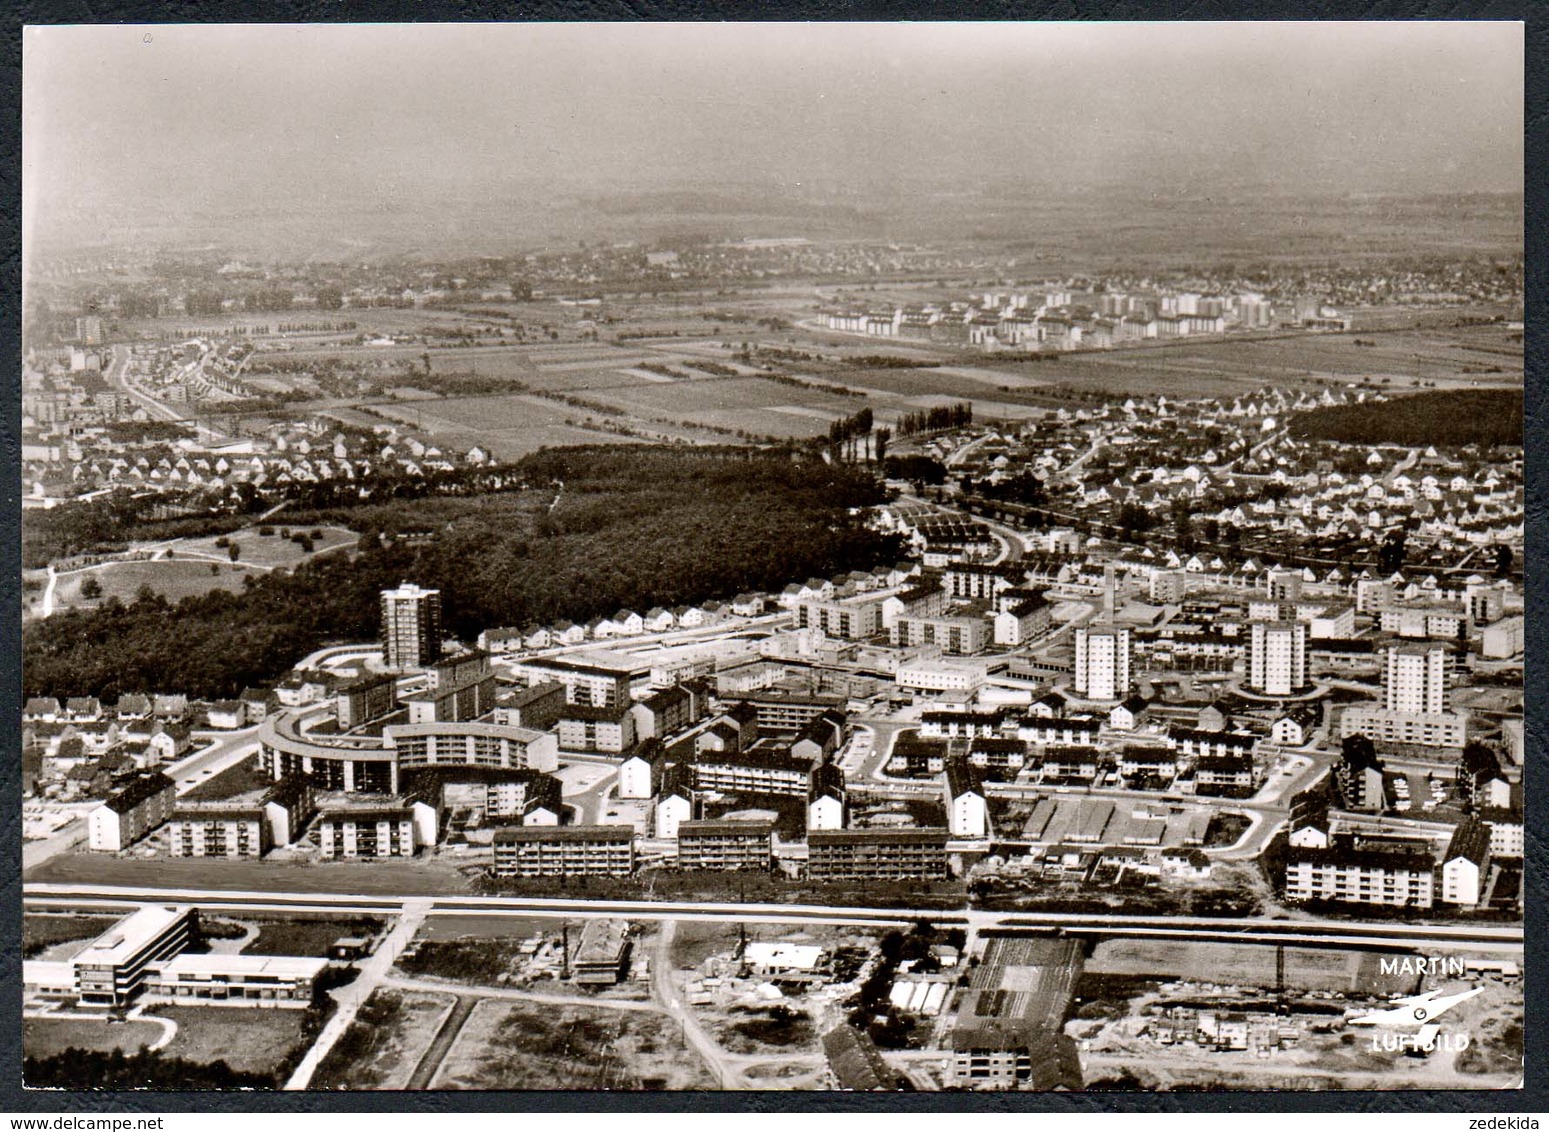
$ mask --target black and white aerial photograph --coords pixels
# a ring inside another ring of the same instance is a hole
[[[1394,22],[83,24],[21,28],[20,685],[22,1037],[27,1090],[899,1092],[972,1094],[1519,1090],[1524,1084],[1524,24]]]

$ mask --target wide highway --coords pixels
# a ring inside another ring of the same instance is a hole
[[[402,914],[407,906],[424,915],[605,916],[646,920],[696,920],[855,925],[907,925],[922,919],[939,924],[961,924],[975,929],[1020,928],[1090,934],[1325,945],[1447,948],[1480,951],[1519,951],[1523,945],[1522,924],[1414,923],[1122,915],[1101,915],[1005,911],[843,907],[725,902],[685,902],[459,895],[409,897],[198,889],[162,889],[88,884],[25,883],[23,904],[30,907],[130,907],[153,903],[183,903],[223,910]]]

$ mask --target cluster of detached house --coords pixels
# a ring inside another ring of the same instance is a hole
[[[920,567],[911,563],[868,571],[855,571],[832,579],[813,578],[786,586],[780,594],[742,593],[727,601],[716,600],[671,608],[653,607],[644,613],[623,609],[609,617],[596,617],[584,623],[562,620],[552,625],[484,630],[479,637],[479,647],[496,654],[509,654],[719,625],[729,619],[759,617],[774,608],[792,610],[800,602],[815,599],[827,600],[837,595],[848,597],[900,585]]]
[[[1334,546],[1377,542],[1392,528],[1409,525],[1409,562],[1451,566],[1466,552],[1499,544],[1522,548],[1524,501],[1523,459],[1387,447],[1362,449],[1293,437],[1285,428],[1286,414],[1377,395],[1326,389],[1317,394],[1269,389],[1232,400],[1129,399],[1123,403],[1055,412],[1016,436],[994,436],[953,467],[954,475],[995,483],[1029,472],[1043,479],[1054,509],[1085,521],[1114,522],[1123,509],[1139,508],[1169,523],[1174,505],[1187,504],[1197,537],[1212,522],[1249,550],[1255,541]]]
[[[175,443],[116,440],[104,427],[52,431],[23,422],[23,481],[31,498],[57,501],[121,487],[169,493],[222,494],[243,485],[260,492],[282,491],[302,484],[363,483],[379,477],[415,478],[492,462],[489,453],[478,445],[461,454],[389,424],[371,432],[338,429],[337,425],[316,417],[306,423],[277,425],[262,436],[217,442],[188,437]]]
[[[195,713],[185,695],[122,695],[116,704],[105,705],[95,697],[73,697],[63,701],[50,697],[33,697],[24,703],[22,731],[24,793],[66,802],[103,797],[146,770],[174,761],[190,752]]]

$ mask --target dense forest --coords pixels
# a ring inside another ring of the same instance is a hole
[[[522,461],[518,470],[532,490],[488,496],[403,499],[290,514],[291,521],[341,522],[363,532],[360,554],[314,560],[257,578],[242,592],[211,591],[176,604],[144,592],[135,602],[63,613],[23,628],[23,682],[26,695],[99,695],[166,690],[219,699],[278,677],[313,649],[331,641],[366,640],[378,636],[378,591],[408,581],[442,589],[447,632],[467,640],[486,627],[532,625],[730,597],[741,591],[777,589],[794,580],[888,563],[902,555],[898,539],[870,532],[850,509],[882,501],[881,487],[869,471],[738,448],[707,450],[601,447],[538,452]]]
[[[1522,445],[1524,441],[1524,415],[1523,392],[1513,389],[1491,388],[1431,391],[1384,400],[1324,407],[1298,414],[1290,422],[1291,432],[1298,437],[1354,444],[1392,444],[1441,447]]]

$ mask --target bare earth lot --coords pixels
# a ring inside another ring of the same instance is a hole
[[[309,1088],[321,1090],[399,1090],[406,1087],[421,1057],[425,1054],[452,1006],[453,997],[385,989],[377,989],[362,1007],[360,1013],[317,1070]]]
[[[439,1089],[589,1089],[598,1088],[672,1090],[713,1088],[715,1083],[696,1056],[681,1040],[677,1023],[665,1015],[640,1011],[611,1011],[585,1007],[484,1000],[475,1008],[430,1086]]]

